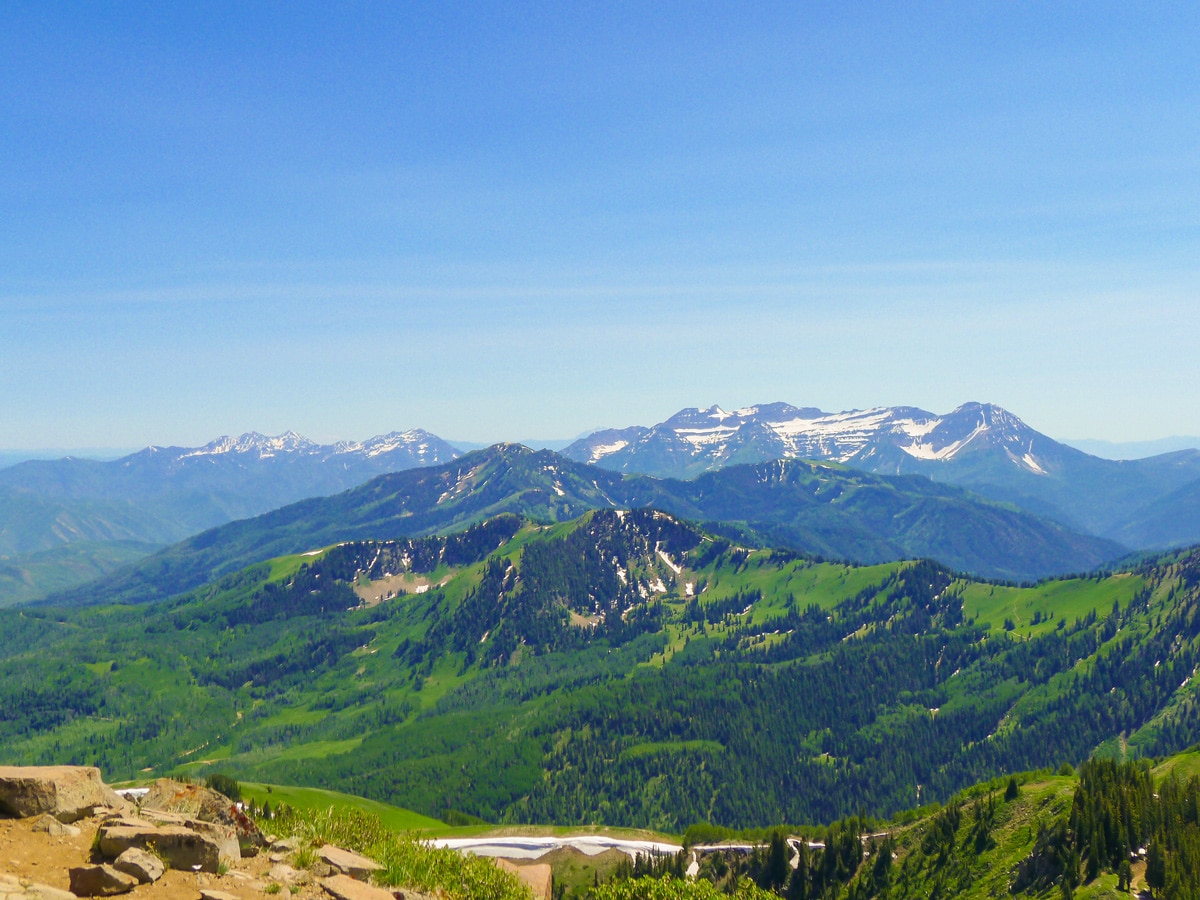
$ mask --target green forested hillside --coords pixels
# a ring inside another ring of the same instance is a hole
[[[1132,572],[1018,588],[969,581],[928,560],[856,567],[741,546],[653,511],[601,511],[549,527],[502,515],[451,537],[345,544],[251,567],[172,600],[148,606],[10,611],[0,615],[0,754],[16,763],[95,762],[114,777],[172,770],[199,772],[218,766],[244,778],[343,789],[438,816],[449,808],[495,821],[622,824],[678,831],[699,820],[737,826],[831,819],[860,810],[887,815],[1001,773],[1084,759],[1097,750],[1115,756],[1163,754],[1194,743],[1199,729],[1192,674],[1199,660],[1200,552],[1167,557]]]
[[[868,563],[915,557],[934,557],[955,570],[1019,581],[1057,573],[1084,571],[1125,554],[1122,546],[1069,531],[1061,526],[917,476],[887,478],[830,465],[795,460],[734,467],[686,481],[622,475],[516,445],[499,445],[458,458],[452,463],[382,476],[334,497],[312,499],[196,535],[112,576],[50,598],[54,604],[139,603],[166,598],[272,557],[345,541],[377,540],[445,533],[502,513],[513,513],[544,522],[569,521],[592,509],[652,507],[697,521],[719,522],[721,531],[756,546],[781,546],[809,554]]]

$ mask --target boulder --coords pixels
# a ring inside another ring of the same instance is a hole
[[[550,865],[544,863],[523,865],[518,865],[501,858],[496,858],[495,863],[498,867],[515,875],[525,884],[529,887],[535,900],[552,900],[552,871]]]
[[[395,900],[393,893],[388,890],[372,886],[342,873],[322,880],[320,884],[325,891],[336,900]]]
[[[152,849],[173,869],[206,871],[213,873],[217,872],[221,857],[220,848],[216,842],[206,836],[184,827],[174,825],[161,827],[114,826],[102,828],[99,832],[98,847],[104,858],[114,859],[132,847],[144,850]]]
[[[241,845],[235,827],[226,824],[196,819],[181,814],[148,809],[142,811],[143,819],[123,819],[115,824],[124,825],[178,826],[193,831],[206,837],[216,843],[222,858],[229,862],[236,862],[242,858]]]
[[[383,868],[379,863],[358,854],[337,847],[333,845],[325,844],[318,852],[318,857],[336,872],[361,880],[365,880],[374,872]]]
[[[70,868],[69,875],[71,892],[80,897],[112,896],[130,892],[138,883],[137,879],[106,865],[86,865]]]
[[[24,819],[46,813],[66,824],[91,815],[97,808],[110,806],[121,808],[125,802],[102,782],[99,769],[94,767],[68,766],[34,767],[0,766],[0,814]]]
[[[142,884],[152,883],[161,878],[165,871],[165,867],[161,859],[151,853],[137,847],[131,847],[119,854],[112,866],[119,871],[134,877]]]

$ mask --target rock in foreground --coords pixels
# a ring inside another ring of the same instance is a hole
[[[136,878],[119,871],[108,865],[86,865],[69,869],[69,873],[71,892],[80,897],[113,896],[130,892],[139,883]]]
[[[122,808],[126,803],[102,782],[99,768],[92,767],[70,766],[35,767],[0,766],[0,814],[18,818],[26,818],[49,813],[61,822],[69,823],[90,816],[98,807]]]

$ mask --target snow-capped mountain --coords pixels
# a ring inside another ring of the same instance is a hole
[[[911,407],[884,407],[835,413],[775,403],[726,411],[716,405],[704,410],[686,408],[657,426],[602,431],[576,442],[562,452],[570,458],[618,470],[685,477],[726,465],[782,458],[796,458],[833,461],[878,472],[914,471],[919,463],[952,460],[973,453],[990,452],[1002,455],[1011,464],[1032,473],[1045,474],[1058,456],[1058,448],[1068,449],[1033,430],[1006,410],[990,404],[968,403],[943,416]]]
[[[729,411],[717,407],[685,409],[655,426],[602,430],[562,450],[568,458],[622,472],[688,479],[730,465],[794,458],[835,462],[876,474],[914,474],[967,487],[980,494],[1052,518],[1081,531],[1117,539],[1128,535],[1126,523],[1135,511],[1200,479],[1200,451],[1188,450],[1139,460],[1113,461],[1091,456],[1041,434],[998,405],[972,402],[943,415],[911,407],[883,407],[834,413],[777,402]]]
[[[172,454],[179,460],[226,455],[246,456],[262,460],[286,455],[314,457],[327,461],[338,457],[368,459],[388,457],[393,463],[402,459],[418,466],[450,461],[459,455],[459,451],[441,439],[421,429],[377,435],[362,442],[340,441],[330,445],[320,445],[292,431],[275,436],[266,436],[253,431],[236,437],[223,436],[201,447]],[[164,448],[148,448],[157,452]],[[386,470],[395,470],[390,465]]]
[[[44,550],[73,541],[127,540],[154,543],[173,541],[224,522],[256,515],[297,500],[341,492],[379,475],[422,466],[447,463],[461,455],[457,449],[434,435],[419,429],[380,435],[364,441],[321,445],[290,431],[273,437],[255,433],[221,437],[198,448],[151,447],[111,462],[71,458],[30,461],[0,470],[0,555]]]

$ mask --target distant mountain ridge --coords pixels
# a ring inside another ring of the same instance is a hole
[[[1058,445],[997,405],[970,402],[943,416],[912,407],[886,407],[830,413],[814,408],[799,408],[786,403],[770,403],[727,412],[716,405],[704,410],[688,407],[655,426],[604,430],[574,443],[562,452],[566,457],[623,471],[645,471],[646,465],[656,465],[656,474],[684,477],[724,465],[781,458],[828,460],[894,474],[909,472],[914,462],[946,461],[977,452],[1000,451],[1014,466],[1043,475]]]
[[[335,493],[384,473],[450,461],[461,453],[436,436],[419,429],[377,436],[365,441],[320,445],[290,431],[273,437],[251,432],[237,437],[223,436],[199,448],[150,447],[120,459],[106,462],[73,458],[27,461],[0,471],[0,554],[38,552],[78,540],[132,540],[160,544],[174,541],[221,523],[254,515],[303,498]],[[38,527],[10,527],[23,511],[37,509],[24,518]]]
[[[504,512],[540,521],[567,521],[595,509],[648,507],[715,526],[741,539],[829,557],[874,562],[917,557],[933,557],[956,569],[1009,580],[1033,579],[1050,574],[1090,570],[1127,552],[1120,544],[1072,532],[1056,524],[973,496],[962,489],[911,476],[878,476],[837,466],[792,460],[726,468],[690,481],[623,475],[571,461],[550,451],[534,451],[516,444],[499,444],[443,464],[384,475],[338,495],[307,500],[204,532],[98,581],[48,598],[51,603],[145,602],[159,600],[269,558],[312,550],[344,541],[412,538],[458,530]]]
[[[0,470],[0,606],[29,599],[65,585],[53,572],[101,574],[128,560],[135,547],[144,545],[146,552],[226,522],[253,516],[307,497],[334,494],[388,472],[446,462],[460,455],[460,451],[435,435],[418,429],[376,436],[365,441],[321,445],[289,431],[276,437],[254,433],[222,437],[196,448],[152,446],[113,461],[71,458],[31,460]]]
[[[982,495],[1058,521],[1071,528],[1139,547],[1159,547],[1200,541],[1200,527],[1190,513],[1188,484],[1200,484],[1200,450],[1184,450],[1138,460],[1113,461],[1092,456],[1042,435],[1009,411],[993,404],[971,402],[943,416],[912,407],[884,407],[835,413],[774,402],[728,412],[718,407],[685,409],[657,425],[604,430],[578,441],[561,451],[565,457],[622,472],[688,479],[725,466],[784,458],[834,461],[875,474],[915,474],[966,487]],[[1179,528],[1181,516],[1190,524]]]

